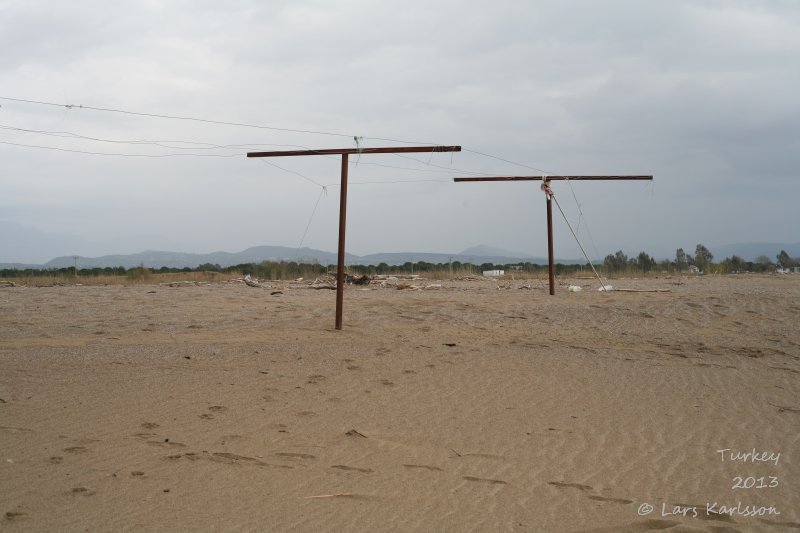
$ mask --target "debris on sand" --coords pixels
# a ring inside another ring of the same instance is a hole
[[[262,288],[262,286],[257,280],[253,280],[250,276],[249,274],[244,277],[244,283],[248,286],[258,288]]]

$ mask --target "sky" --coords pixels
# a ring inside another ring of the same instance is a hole
[[[337,247],[340,159],[336,157],[246,158],[247,151],[459,144],[459,154],[352,155],[349,167],[347,251],[354,254],[409,251],[452,253],[480,244],[542,257],[547,252],[545,198],[537,183],[452,183],[456,176],[518,175],[649,174],[654,182],[554,182],[553,189],[567,220],[593,260],[622,249],[631,256],[643,250],[657,257],[674,257],[675,250],[743,242],[797,242],[800,223],[800,3],[784,1],[436,1],[159,1],[155,0],[75,1],[0,0],[0,226],[3,232],[0,262],[43,262],[57,255],[97,256],[155,249],[190,252],[239,251],[255,245],[306,246],[334,252]],[[580,251],[560,211],[554,211],[556,257],[580,258]]]

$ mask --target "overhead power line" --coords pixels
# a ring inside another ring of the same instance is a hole
[[[302,146],[290,144],[259,143],[233,144],[223,145],[205,142],[196,141],[174,140],[120,140],[86,136],[72,132],[39,130],[0,124],[0,129],[10,131],[25,133],[29,133],[62,138],[76,139],[115,144],[146,145],[157,146],[170,149],[187,150],[238,149],[259,146],[302,148]],[[177,144],[194,145],[192,146],[172,146]]]
[[[287,128],[272,126],[207,119],[192,117],[132,111],[73,104],[65,104],[23,99],[0,96],[0,100],[13,101],[17,102],[66,108],[69,109],[85,109],[89,110],[155,118],[198,122],[219,125],[225,125],[278,131],[321,135],[354,138],[354,135],[341,133]]]
[[[543,170],[542,169],[525,164],[516,162],[497,156],[473,150],[467,149],[463,149],[463,151],[486,157],[505,162],[511,164],[530,169],[535,170],[544,174],[548,174],[555,175],[556,173]]]
[[[67,131],[55,131],[26,128],[4,124],[0,124],[0,130],[22,133],[27,133],[62,138],[116,144],[125,144],[139,146],[151,146],[179,150],[207,150],[222,149],[226,150],[265,146],[287,148],[298,148],[309,150],[314,149],[301,145],[291,144],[257,143],[220,144],[199,141],[179,140],[147,140],[143,139],[131,140],[124,140],[95,137]],[[477,175],[485,175],[485,173],[472,171],[439,165],[399,154],[393,154],[432,168],[417,168],[384,164],[375,162],[365,161],[360,163],[355,161],[350,162],[350,166],[366,165],[399,170],[437,174],[451,174],[455,172],[462,174]],[[87,151],[73,150],[74,152],[92,155],[130,155],[128,154],[99,154]],[[338,157],[330,156],[325,157],[338,161]],[[32,148],[37,146],[27,144],[23,146]],[[41,149],[58,149],[45,146]],[[182,144],[188,146],[174,146]]]
[[[114,153],[96,152],[37,145],[33,145],[4,141],[0,141],[0,144],[29,148],[42,149],[65,152],[77,153],[91,155],[105,156],[128,157],[156,158],[177,157],[213,157],[222,158],[241,157],[243,154],[203,154],[183,153],[161,154],[134,154]]]
[[[174,115],[140,112],[118,109],[83,105],[59,103],[27,99],[0,96],[0,100],[71,109],[82,109],[130,115],[174,120],[191,121],[202,123],[243,127],[268,130],[339,137],[345,137],[351,139],[359,138],[359,136],[344,133],[315,130],[296,129],[265,125],[235,122]],[[505,162],[511,164],[545,173],[554,174],[532,166],[482,152],[463,148],[463,151]],[[440,143],[413,141],[398,139],[378,137],[360,136],[363,139],[376,140],[406,144],[440,145]],[[458,169],[453,169],[461,173]]]
[[[71,109],[80,109],[145,117],[241,127],[286,132],[351,138],[360,150],[360,139],[376,140],[406,144],[441,145],[436,143],[376,137],[360,136],[335,132],[289,128],[175,115],[131,111],[127,110],[92,106],[59,103],[0,96],[0,100]],[[143,140],[127,141],[105,139],[85,136],[68,132],[58,132],[29,129],[0,125],[0,129],[59,137],[120,144],[147,145],[179,150],[235,149],[256,146],[298,147],[310,151],[314,150],[305,146],[256,143],[248,144],[226,145],[189,141],[147,141]],[[109,153],[0,141],[0,144],[29,148],[102,156],[153,158],[180,157],[239,157],[243,154],[198,154],[194,153],[140,154]],[[470,171],[442,165],[433,164],[430,159],[426,162],[418,159],[400,154],[393,154],[397,157],[402,157],[439,170],[401,167],[371,162],[360,163],[382,167],[409,171],[439,173],[443,172],[465,174],[475,176],[490,176],[484,172]],[[557,174],[533,166],[483,152],[464,148],[462,151],[551,175]],[[434,179],[399,180],[368,182],[354,182],[354,184],[385,184],[441,181]],[[265,161],[279,169],[296,175],[321,188],[321,192],[325,192],[326,186],[302,174]],[[583,219],[593,247],[593,240],[579,202],[573,189],[573,196],[579,212],[578,227]],[[194,146],[173,146],[169,144],[185,144]],[[349,165],[359,165],[358,160]],[[317,209],[315,204],[312,219]]]

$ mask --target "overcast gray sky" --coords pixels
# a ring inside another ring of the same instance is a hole
[[[436,1],[377,2],[373,1],[74,1],[0,0],[0,96],[75,106],[68,107],[0,100],[0,218],[5,232],[34,228],[44,233],[80,236],[86,243],[69,254],[96,255],[168,248],[177,251],[237,251],[260,244],[298,246],[308,225],[304,245],[334,252],[337,238],[339,159],[316,157],[268,160],[246,159],[247,150],[355,147],[353,136],[362,136],[361,146],[397,146],[406,142],[462,145],[464,153],[407,156],[367,155],[351,159],[347,249],[352,253],[419,251],[454,253],[481,243],[538,256],[546,255],[545,200],[536,183],[453,184],[452,177],[478,172],[503,175],[556,174],[654,174],[656,182],[555,183],[554,191],[592,256],[644,250],[656,256],[674,255],[674,249],[752,241],[796,242],[800,225],[800,3],[776,1]],[[277,129],[239,127],[81,109],[77,105],[266,126]],[[556,220],[556,256],[580,256],[564,222]],[[0,251],[0,262],[48,260],[55,253],[6,248]],[[102,154],[171,155],[158,158],[87,154],[46,149],[57,148]],[[129,141],[161,141],[161,146]]]

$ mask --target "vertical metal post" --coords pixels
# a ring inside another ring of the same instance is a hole
[[[553,194],[549,184],[549,180],[653,180],[653,175],[594,175],[592,176],[507,176],[485,177],[460,177],[454,178],[454,182],[517,181],[542,181],[541,189],[546,193],[547,199],[546,205],[547,209],[548,253],[549,273],[549,291],[550,295],[555,295],[555,272],[553,242],[552,211],[552,202]]]
[[[552,200],[550,194],[546,194],[547,216],[548,247],[549,271],[549,295],[555,295],[555,283],[554,260],[553,233],[552,220]]]
[[[348,167],[348,154],[344,153],[342,157],[340,193],[339,233],[338,246],[337,272],[335,329],[342,330],[343,293],[345,281],[345,246],[346,224],[347,187]]]

